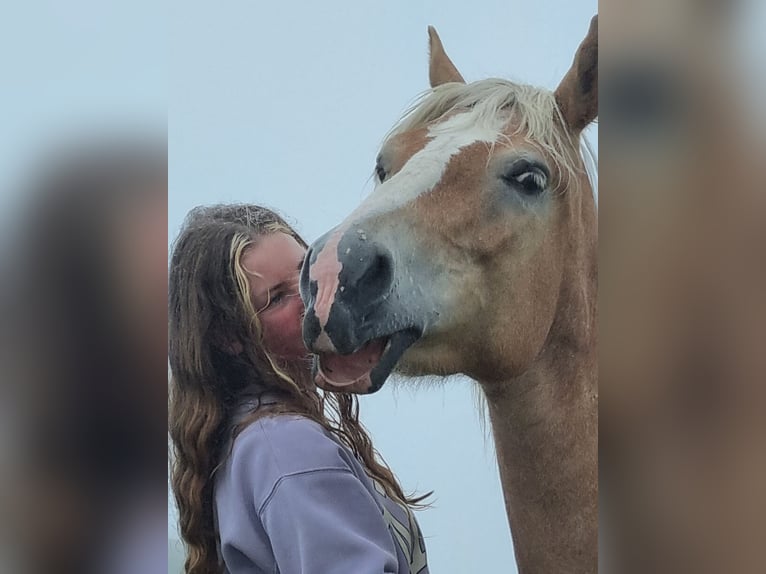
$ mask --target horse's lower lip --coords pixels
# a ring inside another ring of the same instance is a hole
[[[380,389],[398,362],[406,351],[420,338],[421,334],[418,329],[412,328],[397,332],[390,336],[382,356],[378,363],[372,370],[370,374],[371,387],[368,392],[373,393]]]

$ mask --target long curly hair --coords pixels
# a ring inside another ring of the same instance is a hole
[[[394,475],[373,447],[371,440],[359,420],[359,406],[356,396],[319,391],[311,382],[309,365],[300,361],[284,362],[269,355],[262,342],[261,326],[250,297],[246,273],[241,263],[242,255],[263,235],[281,232],[289,234],[305,247],[306,243],[276,212],[260,206],[235,204],[195,208],[188,215],[173,247],[169,271],[169,360],[171,373],[168,416],[171,441],[171,484],[179,512],[180,533],[186,548],[185,570],[187,574],[218,574],[224,571],[218,554],[213,495],[215,472],[225,460],[234,437],[250,423],[261,416],[282,413],[300,414],[316,422],[333,434],[363,462],[369,474],[384,487],[388,495],[412,507],[421,507],[426,496],[406,497]],[[276,407],[254,409],[242,421],[236,416],[244,400],[264,393],[277,394],[280,398]]]

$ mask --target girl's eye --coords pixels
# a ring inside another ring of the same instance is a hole
[[[277,293],[271,296],[269,301],[266,308],[270,308],[278,304],[284,300],[285,296],[283,292],[277,292]]]
[[[293,297],[300,297],[297,273],[294,280],[286,281],[273,286],[272,290],[269,291],[269,297],[261,309],[262,311],[267,310],[286,303],[290,299]]]

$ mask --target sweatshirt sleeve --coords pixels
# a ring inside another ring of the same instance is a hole
[[[339,469],[324,469],[298,473],[282,477],[259,512],[264,527],[271,541],[273,552],[282,574],[397,574],[398,560],[392,537],[388,531],[378,506],[370,494],[352,472]]]

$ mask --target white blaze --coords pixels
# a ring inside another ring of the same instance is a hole
[[[373,194],[358,207],[345,221],[354,221],[363,216],[378,215],[392,211],[414,201],[418,196],[430,192],[436,186],[443,176],[450,159],[466,147],[478,142],[494,143],[501,133],[507,119],[497,118],[494,125],[479,126],[475,124],[475,116],[470,111],[453,116],[441,123],[431,127],[428,133],[429,140],[425,147],[413,155],[398,173],[377,186]]]

